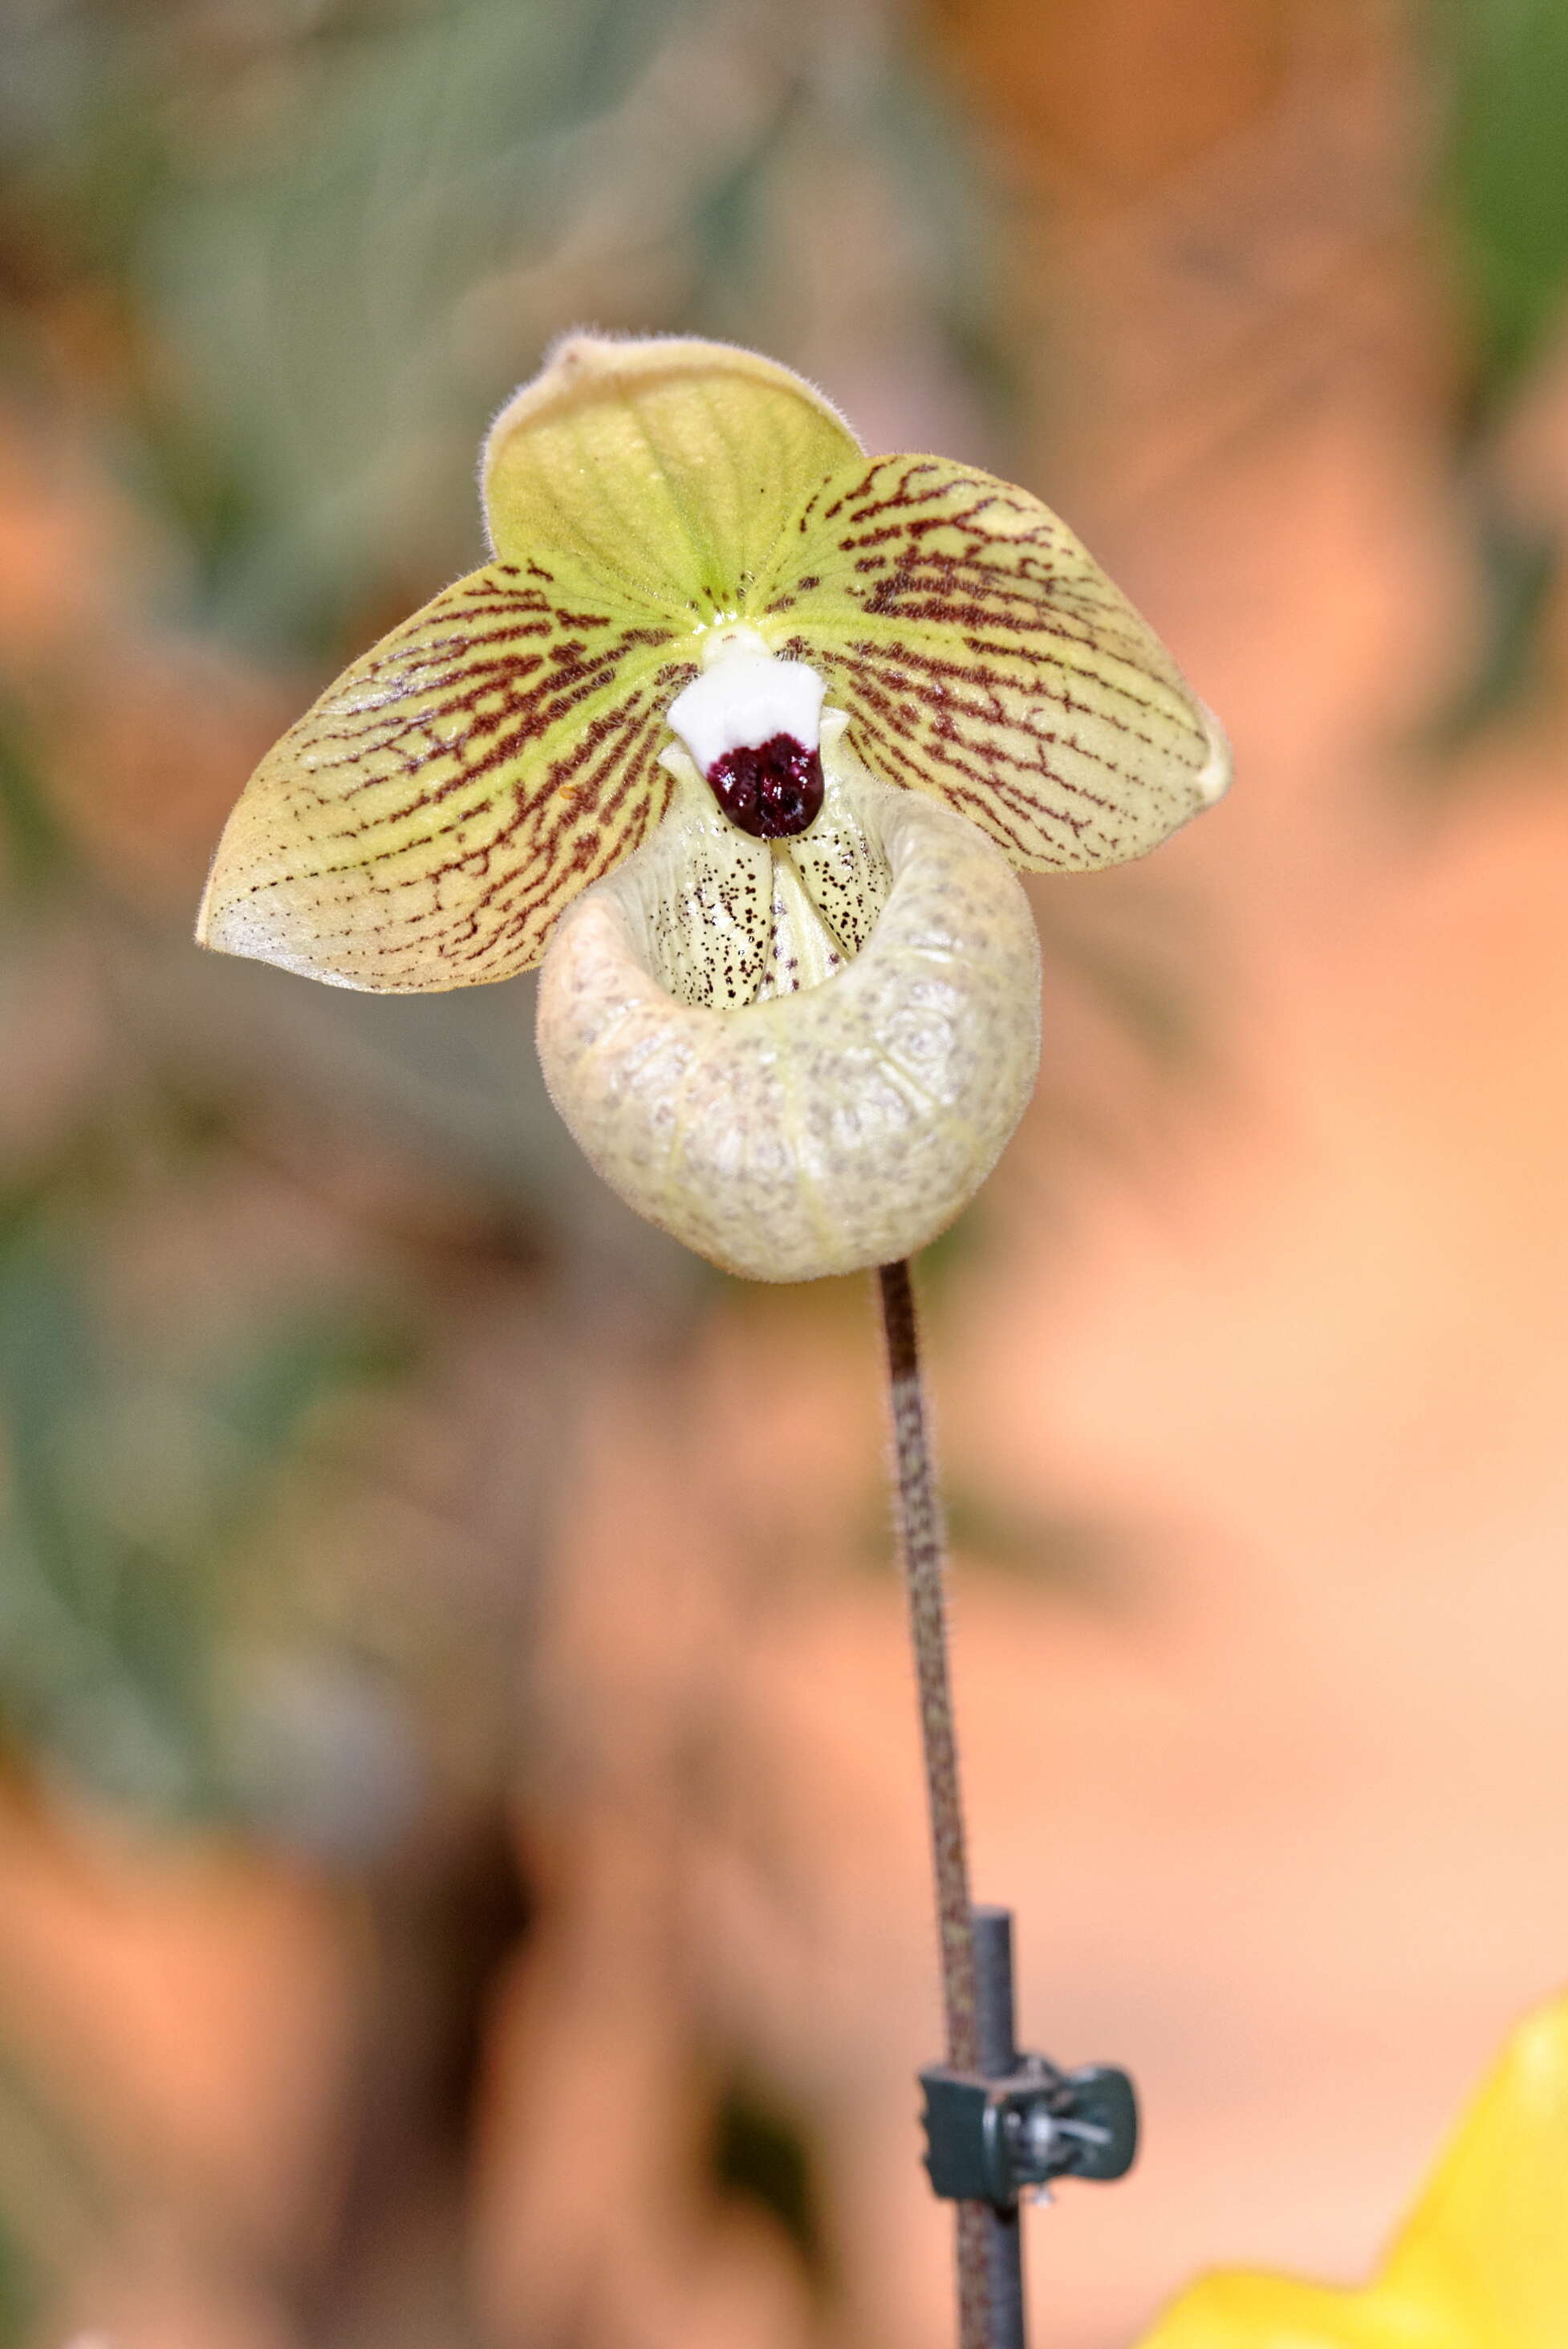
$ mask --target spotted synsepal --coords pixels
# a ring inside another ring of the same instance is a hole
[[[850,718],[851,739],[863,760],[886,781],[935,794],[985,832],[1016,864],[1033,870],[1096,868],[1143,854],[1222,792],[1230,770],[1223,737],[1154,634],[1063,523],[1035,497],[992,476],[933,456],[882,457],[846,469],[805,498],[755,589],[752,614],[779,650],[816,667]]]

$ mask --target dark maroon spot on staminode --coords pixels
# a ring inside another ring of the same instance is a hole
[[[723,812],[737,827],[752,836],[769,840],[803,833],[819,813],[824,798],[824,780],[820,754],[782,731],[757,748],[738,748],[723,754],[707,769],[707,780]]]

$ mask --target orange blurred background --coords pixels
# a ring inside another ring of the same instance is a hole
[[[106,2349],[939,2349],[951,2339],[948,2224],[919,2171],[913,2074],[940,2039],[913,1696],[887,1524],[875,1328],[861,1283],[767,1292],[714,1278],[602,1193],[550,1114],[531,1057],[530,983],[432,999],[363,999],[197,953],[188,936],[208,854],[253,761],[341,664],[480,553],[472,455],[489,415],[563,325],[698,331],[754,342],[822,381],[873,449],[931,446],[1020,479],[1064,512],[1158,626],[1235,738],[1233,796],[1145,867],[1036,885],[1047,959],[1047,1077],[997,1178],[923,1274],[955,1558],[957,1674],[979,1891],[1017,1910],[1026,2044],[1134,2070],[1148,2136],[1126,2185],[1068,2189],[1027,2230],[1037,2338],[1057,2349],[1124,2349],[1180,2283],[1217,2261],[1363,2275],[1504,2029],[1568,1968],[1568,747],[1559,548],[1568,511],[1568,18],[1552,0],[10,0],[0,141],[0,2344]]]

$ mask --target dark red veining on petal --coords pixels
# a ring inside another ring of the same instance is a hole
[[[737,827],[753,837],[767,839],[788,837],[806,832],[820,810],[824,795],[823,771],[819,751],[806,749],[796,738],[779,731],[760,746],[738,748],[721,755],[707,769],[707,780],[723,812]]]

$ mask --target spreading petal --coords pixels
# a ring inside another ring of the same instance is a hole
[[[669,695],[696,672],[686,644],[655,626],[630,600],[585,583],[570,555],[492,564],[449,587],[345,673],[264,760],[232,812],[219,846],[197,926],[200,942],[345,986],[389,991],[436,990],[505,978],[537,962],[562,906],[638,845],[666,804],[670,783],[656,763]]]
[[[935,794],[982,828],[1016,864],[1033,870],[1094,868],[1144,854],[1222,792],[1230,773],[1224,738],[1156,636],[1061,521],[1032,495],[991,476],[932,456],[877,458],[843,470],[807,498],[753,587],[747,615],[774,646],[821,670],[863,757],[886,780]]]

